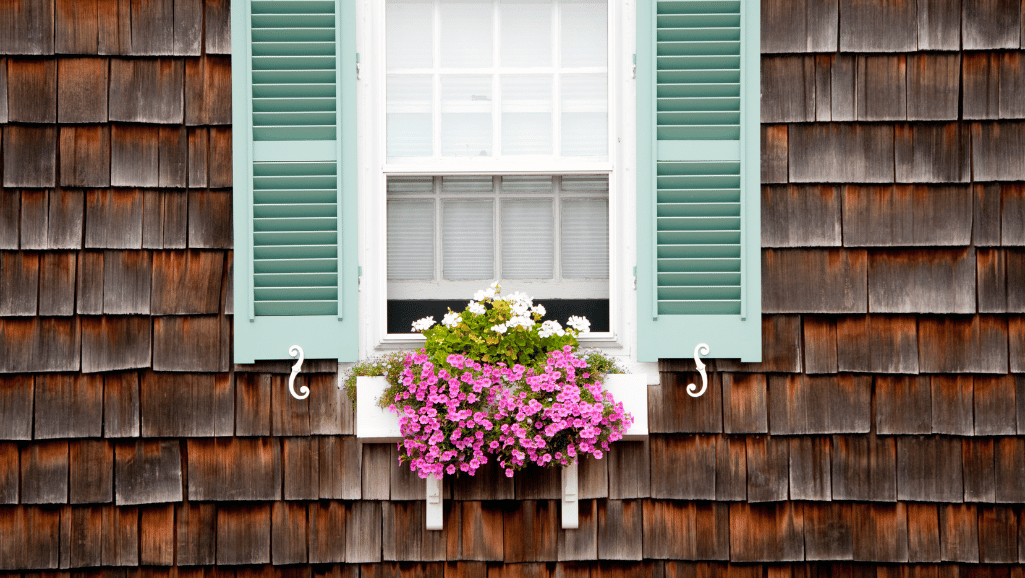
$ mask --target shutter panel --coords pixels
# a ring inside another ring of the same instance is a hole
[[[305,357],[354,361],[357,356],[357,303],[355,145],[355,25],[354,0],[232,0],[235,259],[234,264],[235,363],[249,363],[261,359],[291,359],[288,350],[291,345],[303,346]]]
[[[638,354],[642,361],[693,356],[696,344],[708,343],[711,357],[761,361],[760,251],[759,10],[758,0],[640,0],[638,4],[637,64],[638,154]]]

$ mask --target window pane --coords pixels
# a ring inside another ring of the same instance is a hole
[[[537,155],[552,155],[552,80],[550,76],[525,75],[505,76],[501,79],[502,92],[502,155],[532,154]]]
[[[465,68],[490,67],[492,63],[492,2],[443,2],[441,6],[441,67]]]
[[[603,74],[567,75],[562,78],[562,156],[607,157],[607,75]]]
[[[481,201],[460,201],[450,200],[443,203],[443,277],[448,280],[480,280],[494,278],[493,249],[493,204],[491,200]]]
[[[447,195],[449,194],[472,195],[483,195],[490,196],[493,191],[492,177],[488,176],[472,176],[446,176],[442,178],[442,192]]]
[[[608,279],[609,256],[608,233],[608,208],[606,199],[565,199],[562,204],[562,225],[561,229],[562,241],[562,263],[563,277],[567,279]]]
[[[528,67],[551,66],[553,57],[551,38],[552,6],[551,0],[503,0],[500,9],[501,37],[501,67]]]
[[[387,111],[387,156],[391,158],[402,157],[431,156],[433,151],[432,78],[428,75],[402,76],[388,75],[386,103]]]
[[[434,200],[403,200],[387,202],[387,267],[389,280],[432,280],[434,276]]]
[[[607,63],[607,3],[601,0],[563,0],[561,17],[562,25],[562,67],[605,67]]]
[[[429,68],[433,64],[433,4],[429,2],[422,2],[403,0],[390,0],[387,5],[386,20],[387,69],[406,68]]]
[[[536,200],[503,200],[501,216],[502,248],[502,279],[553,279],[554,259],[553,204],[551,200],[545,199]]]
[[[546,195],[550,196],[552,193],[552,177],[542,176],[503,176],[501,182],[501,190],[502,194],[533,194]]]
[[[492,152],[492,91],[491,76],[442,76],[441,81],[441,152],[443,156],[490,156]]]

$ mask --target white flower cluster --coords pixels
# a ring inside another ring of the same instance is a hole
[[[451,328],[456,326],[462,322],[461,316],[457,313],[451,311],[445,315],[441,323],[446,327]]]
[[[506,322],[506,325],[511,328],[519,326],[529,330],[531,328],[535,325],[535,322],[530,318],[525,315],[516,315]]]
[[[488,289],[478,290],[474,295],[474,301],[481,301],[485,299],[493,299],[497,295],[500,288],[497,281],[492,283]]]
[[[483,304],[478,301],[472,301],[468,306],[468,310],[472,313],[480,315],[480,314],[484,314],[486,310]]]
[[[590,329],[590,322],[585,317],[579,316],[571,316],[567,321],[567,325],[583,334],[589,333]]]
[[[428,329],[436,323],[432,315],[431,317],[426,317],[413,322],[412,327],[412,331],[424,331]]]
[[[541,327],[538,332],[538,335],[542,338],[546,338],[554,335],[563,336],[565,335],[565,331],[557,321],[550,320],[542,323]]]

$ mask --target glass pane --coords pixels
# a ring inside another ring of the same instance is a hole
[[[443,156],[490,156],[492,152],[492,82],[490,76],[471,75],[473,76],[441,76],[441,152]]]
[[[441,19],[441,67],[464,68],[490,67],[492,63],[492,2],[443,2],[440,9]]]
[[[607,133],[607,74],[591,74],[589,75],[566,75],[562,79],[562,156],[607,157],[608,152]]]
[[[554,261],[554,251],[553,208],[552,201],[547,199],[503,201],[501,215],[502,277],[506,279],[553,279]]]
[[[609,246],[608,239],[608,207],[606,199],[565,199],[562,204],[561,218],[562,252],[562,277],[568,279],[608,279]]]
[[[389,280],[432,280],[434,276],[434,200],[395,200],[387,202],[387,268]]]
[[[501,40],[501,67],[536,67],[553,65],[553,55],[551,39],[552,7],[552,0],[503,0],[500,6]]]
[[[446,176],[442,178],[442,194],[481,195],[490,195],[493,191],[492,177],[488,176]]]
[[[433,195],[434,189],[433,183],[434,178],[430,176],[394,176],[387,179],[387,195],[390,197],[394,195],[408,195],[412,194],[421,195]]]
[[[563,0],[561,9],[562,35],[562,67],[605,67],[607,63],[607,3],[603,0]]]
[[[502,155],[552,155],[552,78],[548,76],[526,75],[515,76],[505,76],[501,79],[502,95]]]
[[[387,94],[386,98],[387,118],[387,154],[388,158],[432,156],[433,152],[432,77],[428,75],[389,75],[387,79]]]
[[[433,62],[433,3],[404,0],[389,0],[386,13],[386,44],[387,66],[389,70],[399,68],[430,68]]]
[[[483,201],[460,201],[450,200],[443,203],[442,227],[443,275],[446,280],[485,280],[494,278],[493,202],[489,200]]]
[[[536,176],[503,176],[501,183],[501,190],[502,194],[529,194],[552,195],[552,177]]]

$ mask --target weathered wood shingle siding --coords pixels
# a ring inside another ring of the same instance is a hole
[[[445,486],[445,530],[424,529],[423,484],[395,461],[395,447],[356,442],[350,403],[335,386],[334,364],[308,361],[299,379],[312,396],[299,403],[286,394],[289,364],[232,365],[231,89],[229,0],[0,0],[0,571],[22,578],[40,573],[317,578],[391,577],[810,576],[1020,576],[1025,556],[1025,199],[1025,20],[1019,0],[762,0],[763,363],[710,362],[710,391],[695,401],[684,389],[698,378],[689,360],[662,360],[661,385],[648,387],[650,439],[617,444],[603,461],[584,461],[580,471],[580,530],[559,529],[558,475],[535,471],[510,480],[493,468]]]

